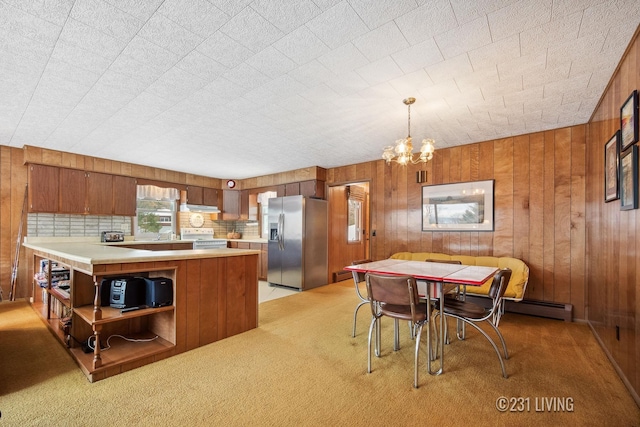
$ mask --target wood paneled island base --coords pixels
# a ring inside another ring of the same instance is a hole
[[[57,289],[50,273],[45,274],[45,282],[34,279],[32,305],[65,347],[91,382],[100,380],[213,342],[257,327],[258,311],[258,257],[260,252],[255,250],[225,249],[150,251],[83,243],[24,243],[29,252],[29,272],[35,276],[43,263],[68,269],[71,288],[68,297]],[[173,305],[123,312],[101,302],[100,284],[106,277],[169,277],[173,282]],[[93,348],[87,349],[87,341]]]

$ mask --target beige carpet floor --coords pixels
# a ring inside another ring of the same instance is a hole
[[[64,349],[25,302],[0,303],[0,426],[170,425],[175,426],[300,426],[415,425],[523,425],[640,426],[640,411],[586,325],[506,313],[500,325],[512,355],[506,362],[509,379],[502,378],[498,360],[484,337],[471,330],[466,341],[454,341],[445,350],[445,374],[433,378],[424,372],[425,354],[423,349],[419,390],[412,387],[413,345],[405,329],[401,335],[401,351],[392,351],[392,321],[383,322],[383,355],[373,360],[373,373],[366,373],[366,332],[370,315],[367,306],[360,310],[357,338],[351,338],[352,313],[357,301],[350,280],[260,304],[259,328],[92,384],[88,381]],[[500,412],[496,406],[502,396],[514,402],[513,411]],[[565,403],[564,411],[556,403]]]

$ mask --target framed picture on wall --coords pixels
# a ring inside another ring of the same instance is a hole
[[[619,139],[620,131],[618,130],[605,145],[604,183],[605,193],[605,203],[619,199],[619,158],[620,154],[619,145]]]
[[[620,190],[621,210],[638,209],[638,147],[634,145],[632,149],[620,155]]]
[[[437,185],[422,186],[422,231],[494,231],[494,180]]]
[[[637,142],[639,137],[638,116],[638,93],[635,89],[622,106],[620,113],[621,151],[624,151],[633,144]]]

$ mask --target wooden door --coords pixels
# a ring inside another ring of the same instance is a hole
[[[344,280],[343,268],[356,260],[365,259],[369,257],[368,240],[369,231],[368,227],[369,221],[368,217],[369,213],[368,203],[369,183],[359,183],[358,185],[365,188],[365,200],[363,204],[362,215],[362,235],[359,242],[348,242],[348,227],[349,223],[348,212],[348,202],[346,185],[333,186],[328,188],[329,215],[329,239],[330,243],[329,248],[329,281]]]
[[[240,192],[235,190],[223,190],[223,207],[222,220],[236,220],[240,218]]]
[[[93,215],[109,215],[113,213],[113,175],[94,172],[86,172],[86,201],[86,213]]]
[[[187,187],[187,204],[202,205],[203,203],[203,188],[198,186],[191,186],[191,185]]]
[[[309,180],[307,181],[303,181],[299,183],[300,187],[300,194],[304,196],[310,197],[314,197],[324,199],[325,197],[325,190],[324,192],[325,183],[324,181],[314,180]]]
[[[136,179],[132,177],[118,176],[113,176],[113,215],[132,216],[136,216],[136,206],[137,188]]]
[[[204,188],[203,191],[203,204],[207,206],[215,206],[220,207],[218,206],[219,202],[219,194],[220,190],[219,189],[209,188]]]
[[[247,190],[241,190],[240,193],[240,212],[239,216],[241,220],[246,220],[250,219],[249,216],[249,191]],[[257,219],[257,217],[253,219]]]
[[[300,183],[298,182],[295,182],[291,183],[285,184],[285,195],[288,196],[296,195],[300,195]]]
[[[59,170],[57,167],[41,165],[29,165],[28,198],[29,212],[41,212],[56,213],[59,208]]]
[[[60,177],[59,196],[60,202],[59,213],[82,214],[86,214],[86,180],[85,171],[74,169],[60,168]]]

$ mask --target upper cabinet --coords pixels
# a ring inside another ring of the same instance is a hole
[[[29,212],[41,212],[54,213],[58,211],[59,205],[59,168],[51,166],[33,164],[29,166],[28,196]]]
[[[86,187],[87,191],[86,208],[86,214],[96,215],[105,214],[103,215],[113,214],[114,209],[113,188],[113,175],[94,172],[86,172]]]
[[[232,190],[223,190],[223,203],[222,220],[239,220],[240,218],[241,205],[240,202],[240,191]]]
[[[136,179],[132,177],[120,176],[113,176],[113,214],[123,216],[135,216],[136,214],[137,183]]]
[[[300,195],[300,183],[298,182],[292,182],[294,183],[289,183],[285,184],[285,195],[288,196]]]
[[[317,180],[309,180],[307,181],[303,181],[299,183],[300,187],[300,194],[307,197],[313,197],[323,199],[325,198],[325,182]]]
[[[203,187],[189,185],[187,188],[187,203],[195,205],[203,205]]]
[[[222,204],[222,199],[221,190],[213,188],[203,188],[203,205],[210,206],[216,206],[220,208],[221,202]]]
[[[87,187],[85,171],[74,169],[60,168],[60,184],[59,188],[60,200],[59,213],[82,214],[87,213],[86,208],[86,193]]]
[[[222,200],[221,190],[213,188],[195,186],[189,185],[187,188],[187,203],[190,204],[196,205],[215,206],[220,207]]]
[[[117,176],[109,174],[34,164],[29,166],[29,212],[39,212],[102,215],[111,215],[134,216],[136,209],[136,179],[131,177]]]
[[[113,214],[113,175],[94,172],[86,172],[81,170],[60,168],[60,207],[58,212],[62,213],[100,215],[108,215]]]

